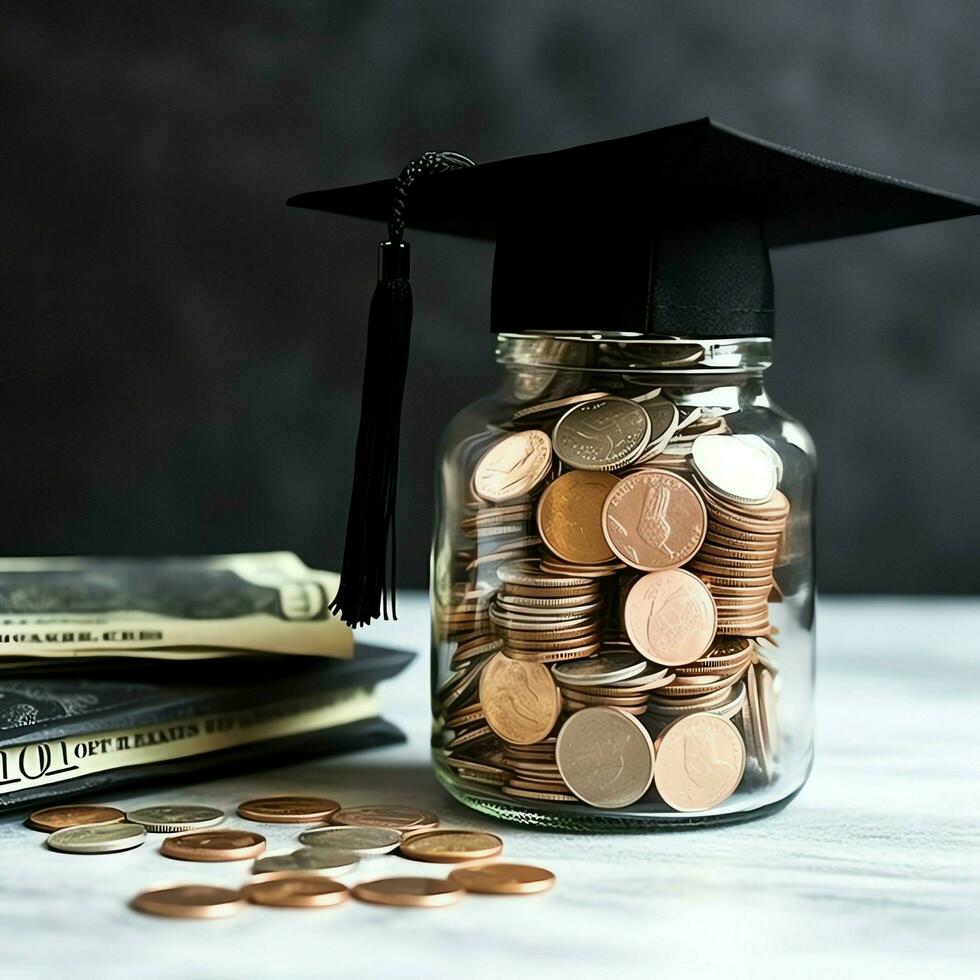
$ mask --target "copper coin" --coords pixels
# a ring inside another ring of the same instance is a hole
[[[656,470],[644,470],[624,478],[608,496],[603,512],[603,528],[608,543],[617,556],[634,568],[650,571],[682,565],[696,553],[703,543],[707,526],[707,513],[702,499],[689,483],[672,473]]]
[[[651,428],[650,417],[642,407],[631,400],[617,397],[609,397],[578,405],[568,410],[556,423],[553,434],[555,452],[561,460],[576,469],[597,470],[612,470],[627,465],[640,455],[647,445]]]
[[[483,866],[454,869],[449,876],[449,881],[472,893],[492,895],[518,895],[538,893],[546,891],[554,886],[556,880],[554,873],[536,866],[502,863],[494,863]]]
[[[656,743],[657,756],[656,787],[663,800],[674,809],[684,812],[693,812],[711,809],[721,804],[734,792],[742,778],[745,769],[746,751],[742,738],[733,723],[717,714],[701,712],[682,717],[673,722],[661,734]]]
[[[491,833],[448,830],[438,830],[414,835],[400,846],[402,856],[416,860],[440,863],[451,863],[497,857],[503,850],[503,841]]]
[[[327,877],[293,876],[247,884],[242,888],[241,895],[250,903],[267,906],[301,908],[336,906],[347,901],[350,896],[349,889],[344,885]]]
[[[498,653],[491,660],[481,675],[479,690],[487,722],[496,734],[508,742],[523,744],[539,742],[549,734],[557,721],[561,708],[561,699],[549,669],[541,664],[516,661]]]
[[[255,821],[273,823],[310,823],[326,821],[340,808],[340,804],[326,798],[301,796],[284,795],[249,800],[239,805],[237,812],[240,817]]]
[[[550,483],[539,500],[537,512],[537,523],[543,542],[558,557],[571,563],[594,564],[609,560],[614,556],[603,533],[602,520],[603,508],[606,498],[620,481],[609,473],[572,470]]]
[[[508,500],[525,495],[544,479],[551,467],[552,453],[551,441],[545,433],[538,430],[528,430],[510,434],[490,448],[477,464],[473,478],[473,485],[477,494],[484,499],[494,502]]]
[[[48,833],[64,828],[94,824],[123,822],[126,813],[114,807],[90,805],[63,805],[45,808],[34,812],[29,816],[27,824],[30,828]]]
[[[245,903],[240,892],[229,889],[207,885],[182,885],[148,890],[138,894],[130,903],[133,908],[142,912],[166,917],[189,918],[218,918],[230,916],[244,908]]]
[[[379,804],[343,808],[335,813],[331,819],[335,825],[346,826],[387,828],[404,832],[434,829],[439,823],[439,818],[433,813],[408,806]]]
[[[353,896],[358,900],[374,904],[405,907],[439,907],[455,904],[464,896],[465,892],[461,886],[445,880],[421,877],[394,877],[358,884],[352,890]]]
[[[255,858],[266,849],[266,841],[264,837],[252,832],[227,829],[213,829],[165,838],[159,851],[166,856],[176,859],[203,862],[218,862],[243,860]]]
[[[696,660],[710,647],[715,635],[717,616],[710,590],[695,576],[678,568],[648,573],[634,584],[626,599],[624,617],[627,632],[636,649],[655,663],[670,666],[686,664]]]

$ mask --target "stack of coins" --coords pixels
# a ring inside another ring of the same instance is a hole
[[[507,796],[553,803],[564,803],[576,801],[564,781],[556,762],[556,738],[550,737],[530,745],[517,745],[505,744],[502,754],[502,761],[510,774],[502,789]]]
[[[553,675],[562,695],[564,711],[570,713],[596,705],[609,705],[638,716],[647,712],[651,692],[670,684],[674,677],[666,667],[656,671],[650,662],[634,652],[615,652],[605,651],[597,656],[567,664],[555,665]]]

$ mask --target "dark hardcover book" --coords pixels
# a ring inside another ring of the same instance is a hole
[[[80,670],[76,674],[4,672],[0,679],[0,812],[148,780],[159,781],[218,775],[237,770],[293,764],[302,759],[402,741],[399,730],[382,719],[374,686],[401,671],[414,656],[408,652],[359,645],[350,660],[297,657],[241,657],[185,664],[141,663]]]

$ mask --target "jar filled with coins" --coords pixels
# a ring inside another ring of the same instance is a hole
[[[496,342],[504,379],[499,390],[458,414],[446,433],[439,462],[438,501],[433,550],[433,751],[438,777],[455,797],[476,809],[519,822],[573,829],[652,829],[759,817],[784,805],[801,789],[812,763],[814,647],[813,494],[814,452],[806,430],[772,403],[763,384],[772,340],[742,337],[705,341],[602,335],[502,334]]]

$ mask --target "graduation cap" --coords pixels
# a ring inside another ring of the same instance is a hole
[[[765,142],[705,118],[623,138],[477,165],[455,153],[426,153],[394,179],[307,193],[289,198],[290,205],[388,222],[389,237],[379,248],[379,282],[371,305],[361,415],[341,585],[334,607],[351,626],[365,623],[394,607],[394,515],[399,425],[411,323],[408,245],[402,240],[405,227],[496,241],[491,300],[491,330],[509,333],[559,331],[695,338],[772,337],[774,319],[770,248],[880,231],[980,213],[980,203]]]

